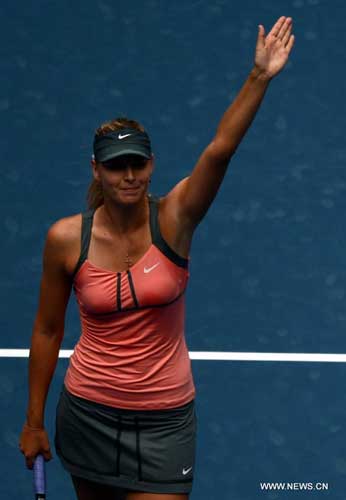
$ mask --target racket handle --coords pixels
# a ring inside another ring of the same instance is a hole
[[[36,500],[46,499],[45,470],[45,461],[43,455],[39,454],[35,459],[33,468],[34,484],[34,491]]]

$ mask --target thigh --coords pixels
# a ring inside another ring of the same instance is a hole
[[[125,490],[106,485],[93,482],[73,475],[71,475],[72,480],[77,496],[77,500],[126,500],[126,494]]]
[[[132,492],[128,491],[126,498],[126,500],[188,500],[190,495],[186,494],[178,494],[152,493],[138,492],[134,491]]]

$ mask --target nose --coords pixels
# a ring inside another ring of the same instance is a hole
[[[127,166],[125,170],[125,178],[128,180],[134,180],[135,178],[134,174],[133,169],[131,166]]]

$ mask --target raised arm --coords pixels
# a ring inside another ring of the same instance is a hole
[[[28,468],[32,468],[34,459],[38,453],[42,453],[47,461],[51,456],[47,435],[44,427],[44,412],[46,399],[49,387],[57,362],[61,342],[63,337],[65,313],[71,290],[71,280],[65,268],[66,258],[68,250],[68,243],[65,237],[68,233],[65,226],[64,219],[52,225],[48,232],[43,257],[43,270],[40,291],[39,304],[33,328],[29,360],[29,396],[26,419],[20,439],[20,448],[25,457]]]
[[[239,93],[231,105],[224,114],[219,124],[214,138],[201,155],[190,176],[180,181],[166,197],[171,200],[180,220],[184,221],[191,227],[196,226],[204,216],[215,197],[226,172],[229,162],[254,118],[272,78],[280,72],[285,65],[294,43],[294,37],[291,33],[292,29],[292,19],[288,17],[280,17],[266,37],[263,25],[259,25],[258,37],[256,46],[254,66]]]

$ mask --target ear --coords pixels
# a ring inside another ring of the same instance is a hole
[[[93,156],[90,163],[92,163],[91,164],[93,176],[95,180],[100,181],[100,178],[98,169],[98,165]]]
[[[151,174],[154,170],[155,168],[155,158],[153,152],[151,155]]]

